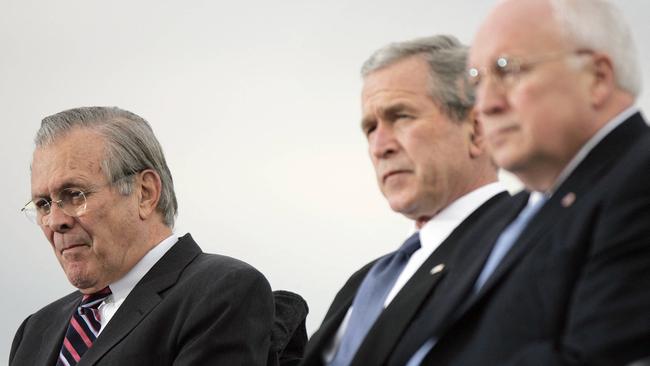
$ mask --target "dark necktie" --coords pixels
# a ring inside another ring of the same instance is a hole
[[[385,299],[411,256],[420,247],[419,232],[410,236],[398,250],[381,258],[375,263],[362,282],[352,303],[352,311],[348,324],[341,341],[339,348],[329,366],[345,366],[349,365],[362,341],[384,308]]]
[[[84,354],[91,346],[97,337],[101,326],[100,319],[99,306],[111,293],[110,289],[107,287],[96,293],[83,296],[82,301],[72,316],[60,351],[58,360],[56,365],[61,366],[76,365]]]

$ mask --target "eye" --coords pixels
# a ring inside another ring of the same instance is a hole
[[[60,199],[64,202],[65,205],[79,206],[84,204],[86,200],[85,195],[81,190],[69,188],[62,191]]]
[[[467,74],[468,81],[471,86],[476,87],[480,84],[481,80],[481,78],[480,71],[476,68],[472,68],[468,69]]]
[[[513,59],[504,56],[497,58],[494,67],[494,74],[500,79],[504,81],[510,81],[518,76],[521,70],[520,63]]]
[[[34,205],[37,211],[42,214],[45,215],[49,214],[51,205],[51,202],[46,199],[42,198],[34,201]]]
[[[412,115],[405,113],[397,113],[395,116],[395,120],[408,119],[412,119],[413,117]]]
[[[376,128],[376,122],[374,122],[368,121],[367,123],[365,120],[362,126],[362,130],[364,134],[366,137],[370,135]]]

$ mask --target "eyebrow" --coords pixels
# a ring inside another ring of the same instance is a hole
[[[56,193],[60,192],[65,189],[70,188],[78,188],[84,191],[90,189],[88,185],[83,183],[77,179],[68,179],[61,184],[57,186],[54,192]],[[32,196],[33,199],[51,199],[51,196],[48,194],[40,193]]]
[[[367,117],[363,117],[361,121],[360,125],[362,132],[365,132],[369,125],[371,125],[374,121],[375,120],[374,116],[369,116]]]
[[[385,116],[389,116],[394,115],[402,111],[413,111],[416,109],[409,104],[404,102],[397,102],[386,107],[380,107],[376,109],[380,115]],[[361,123],[362,127],[372,119],[370,118],[364,117]]]
[[[399,113],[397,112],[406,111],[413,111],[414,109],[412,106],[406,103],[402,102],[399,102],[389,106],[380,112],[385,115],[393,115]]]

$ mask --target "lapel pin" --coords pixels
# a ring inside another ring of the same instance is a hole
[[[561,200],[561,205],[566,208],[571,206],[575,201],[576,199],[576,195],[572,192],[568,192]]]
[[[443,264],[438,264],[431,269],[430,274],[433,275],[438,273],[442,271],[445,267],[445,265]]]

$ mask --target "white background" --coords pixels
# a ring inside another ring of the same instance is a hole
[[[18,212],[30,196],[29,168],[34,136],[42,117],[76,106],[115,105],[132,111],[148,119],[161,142],[174,177],[180,208],[177,233],[190,232],[205,251],[230,255],[251,263],[266,275],[274,289],[288,289],[302,294],[310,303],[309,334],[318,327],[331,300],[350,274],[369,260],[398,246],[410,229],[409,221],[391,212],[377,188],[360,129],[360,65],[373,50],[389,42],[442,33],[454,34],[467,44],[493,0],[426,1],[422,0],[238,1],[65,1],[0,0],[0,117],[2,122],[0,223],[4,237],[0,273],[0,363],[7,358],[14,331],[26,316],[72,290],[42,233]],[[649,21],[650,4],[647,0],[622,0],[618,2],[631,24],[639,49],[647,88],[650,71]],[[648,112],[650,100],[645,92],[638,104]]]

